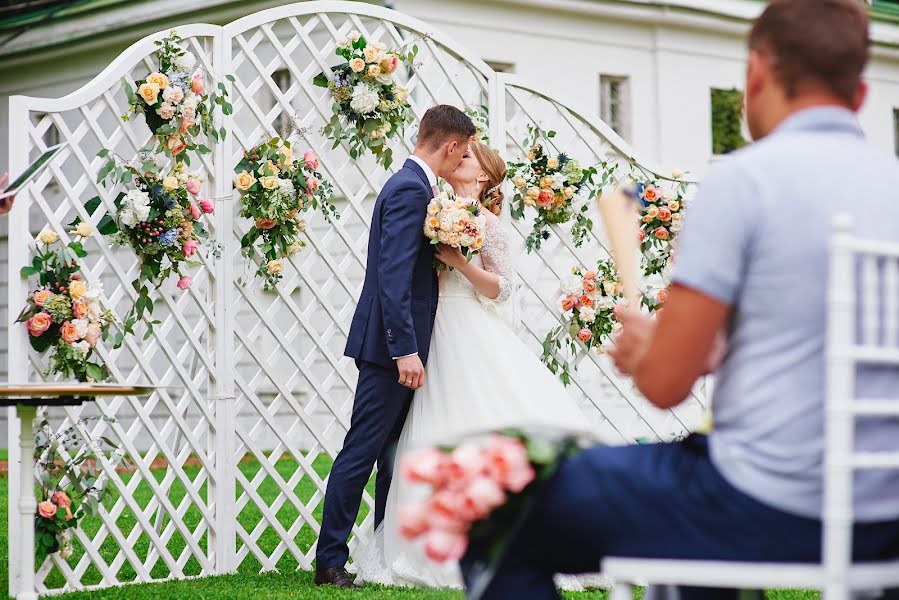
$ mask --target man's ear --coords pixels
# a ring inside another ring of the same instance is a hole
[[[769,59],[762,53],[756,50],[751,50],[747,61],[746,82],[745,96],[749,96],[754,97],[760,93],[764,87],[767,74],[771,67]]]
[[[452,157],[459,145],[458,141],[452,140],[454,141],[450,141],[446,147],[446,157]]]

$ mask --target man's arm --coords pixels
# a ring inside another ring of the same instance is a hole
[[[379,291],[388,350],[391,356],[405,360],[417,354],[418,350],[412,315],[412,281],[414,269],[421,246],[422,228],[428,206],[420,199],[421,189],[413,184],[403,184],[384,198],[381,221],[381,252],[378,267],[380,287]]]

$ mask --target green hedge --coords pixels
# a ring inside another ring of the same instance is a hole
[[[742,147],[747,143],[742,134],[743,93],[735,88],[730,90],[716,89],[711,89],[711,113],[713,154],[718,155],[726,154]]]

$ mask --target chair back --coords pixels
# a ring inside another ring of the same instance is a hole
[[[824,501],[822,549],[827,578],[824,588],[826,598],[848,598],[850,569],[852,562],[853,472],[860,469],[899,468],[899,450],[888,452],[861,452],[856,449],[854,440],[856,420],[861,418],[899,417],[899,388],[888,398],[855,398],[856,367],[865,364],[889,365],[899,370],[899,243],[871,241],[854,237],[852,219],[847,214],[834,217],[828,285],[828,319],[827,324]]]

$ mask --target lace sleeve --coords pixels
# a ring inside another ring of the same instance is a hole
[[[481,253],[483,263],[486,270],[499,276],[499,295],[494,299],[482,298],[496,303],[504,302],[510,298],[512,291],[512,263],[509,239],[509,234],[498,220],[486,227],[486,238]]]

